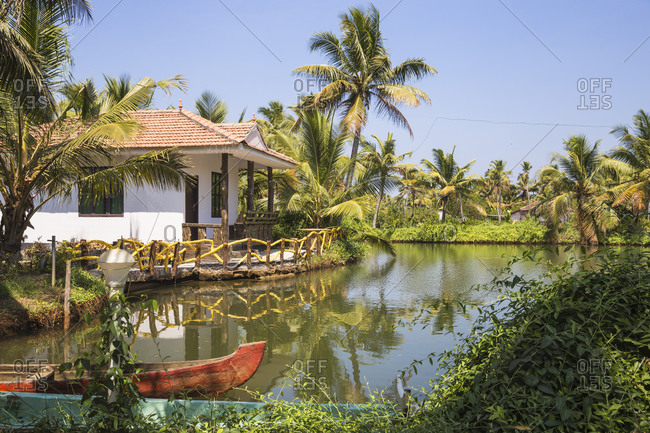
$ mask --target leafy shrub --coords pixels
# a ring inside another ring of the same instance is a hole
[[[298,230],[304,228],[309,228],[309,221],[305,213],[297,212],[284,211],[279,214],[277,222],[272,228],[273,238],[277,240],[283,238],[287,239],[294,238],[300,238],[304,236],[304,234]]]
[[[650,313],[650,254],[611,255],[577,264],[564,264],[533,280],[526,280],[509,272],[491,285],[506,292],[505,301],[482,308],[473,329],[463,343],[441,357],[440,367],[445,373],[437,379],[420,415],[431,431],[499,431],[616,432],[649,431],[650,426],[650,323],[646,320]],[[572,274],[575,265],[580,269]]]

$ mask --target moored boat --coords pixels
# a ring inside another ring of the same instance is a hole
[[[254,342],[240,345],[235,353],[219,358],[191,361],[151,363],[136,363],[136,368],[142,372],[132,374],[141,394],[147,398],[168,398],[172,393],[190,396],[208,396],[220,394],[245,383],[257,370],[263,357],[266,342]],[[92,379],[89,377],[77,378],[73,372],[59,372],[56,364],[25,365],[7,364],[0,364],[0,391],[27,393],[48,393],[83,394]]]

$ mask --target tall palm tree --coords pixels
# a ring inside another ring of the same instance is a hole
[[[421,164],[428,169],[428,174],[432,186],[437,188],[436,192],[441,201],[443,206],[442,215],[442,222],[446,221],[448,199],[456,195],[459,200],[461,219],[464,218],[462,203],[462,197],[469,193],[470,188],[480,180],[476,175],[466,176],[469,171],[470,167],[476,160],[472,160],[461,168],[454,157],[455,145],[451,153],[445,154],[442,149],[433,149],[433,162],[426,159],[422,159]]]
[[[399,184],[399,189],[398,198],[403,200],[403,204],[404,216],[406,216],[406,210],[410,198],[412,207],[411,218],[414,218],[416,203],[419,197],[420,204],[423,200],[424,192],[426,188],[426,181],[423,177],[424,174],[419,167],[412,164],[405,164],[398,169],[401,176]]]
[[[530,213],[531,206],[530,195],[530,173],[532,166],[529,161],[525,161],[521,163],[522,171],[519,175],[518,178],[522,190],[528,203],[528,208]]]
[[[565,155],[555,153],[550,164],[540,171],[540,178],[547,182],[544,193],[547,197],[540,205],[552,225],[556,228],[562,218],[567,216],[571,210],[575,213],[577,226],[582,244],[597,244],[600,236],[605,234],[607,229],[614,227],[618,221],[616,214],[605,202],[607,188],[606,181],[609,177],[608,171],[612,169],[606,165],[598,151],[600,140],[591,145],[584,135],[573,135],[564,141]]]
[[[627,175],[627,179],[612,190],[616,196],[614,207],[626,201],[631,203],[636,215],[646,210],[648,219],[650,219],[650,115],[643,110],[639,110],[635,115],[632,129],[625,125],[618,125],[611,131],[619,140],[620,144],[609,153],[605,163],[614,166],[623,173]]]
[[[488,194],[494,193],[496,197],[496,204],[498,220],[500,223],[502,220],[501,210],[502,202],[502,191],[510,185],[510,180],[509,176],[513,173],[510,171],[505,169],[506,165],[505,161],[501,160],[494,160],[490,162],[490,167],[486,173],[486,182],[488,186]]]
[[[400,155],[395,155],[395,141],[392,133],[388,133],[387,139],[383,141],[375,135],[372,135],[376,142],[376,147],[371,143],[363,142],[362,159],[362,163],[368,170],[368,179],[377,178],[379,182],[376,193],[377,197],[373,219],[372,227],[376,229],[379,211],[385,192],[390,190],[396,187],[398,179],[395,175],[400,167],[400,163],[406,158],[411,156],[412,152],[408,152]]]
[[[431,100],[425,92],[406,83],[414,79],[420,79],[437,73],[435,69],[427,64],[422,58],[410,58],[393,68],[380,28],[380,15],[378,10],[372,5],[366,10],[351,7],[347,13],[340,16],[341,39],[330,31],[318,32],[310,38],[310,50],[319,52],[327,58],[329,65],[307,65],[297,68],[293,71],[301,76],[314,78],[326,85],[316,94],[305,98],[304,105],[312,109],[319,107],[340,109],[343,127],[353,135],[351,159],[354,160],[358,152],[362,131],[367,122],[369,109],[373,103],[377,113],[408,129],[412,136],[412,131],[407,120],[398,107],[402,106],[415,107]],[[354,164],[351,164],[345,187],[349,188],[354,176]]]
[[[369,206],[364,197],[369,189],[359,185],[349,191],[345,191],[343,179],[348,170],[349,162],[344,155],[345,146],[349,139],[349,135],[335,126],[332,113],[323,113],[317,110],[300,112],[301,121],[294,152],[300,162],[295,173],[297,181],[293,183],[286,206],[289,211],[305,212],[315,227],[321,227],[328,217],[345,215],[361,218]]]

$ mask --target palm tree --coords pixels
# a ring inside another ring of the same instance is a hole
[[[488,186],[488,194],[495,193],[496,199],[496,204],[498,220],[500,222],[502,221],[501,210],[502,203],[501,202],[503,189],[508,187],[510,184],[510,180],[509,176],[513,173],[510,171],[505,169],[505,161],[501,160],[494,160],[490,162],[490,167],[486,173],[486,182]]]
[[[225,102],[212,92],[208,90],[203,92],[195,102],[195,108],[200,116],[214,123],[221,123],[225,121],[228,113],[228,108]]]
[[[547,197],[539,206],[545,212],[551,224],[556,228],[561,219],[567,216],[571,209],[575,214],[577,226],[582,244],[597,244],[599,236],[605,234],[606,230],[615,226],[618,221],[616,214],[605,202],[607,187],[605,183],[609,176],[608,171],[612,169],[605,164],[602,156],[598,152],[599,140],[591,145],[584,135],[574,135],[564,142],[566,155],[555,153],[550,164],[540,171],[540,178],[546,182],[545,193]]]
[[[340,18],[341,39],[329,31],[315,33],[310,40],[310,50],[322,53],[330,63],[326,65],[305,65],[294,70],[298,75],[317,79],[326,85],[317,94],[305,98],[304,107],[313,109],[319,107],[341,110],[342,126],[353,135],[351,159],[355,159],[358,152],[362,131],[367,122],[369,109],[373,103],[377,113],[408,129],[412,136],[412,131],[406,118],[400,110],[399,106],[417,107],[423,102],[431,102],[425,92],[406,83],[413,79],[419,79],[437,73],[435,69],[427,64],[422,58],[411,58],[398,65],[393,67],[381,33],[379,12],[373,5],[367,10],[352,8]],[[349,188],[354,176],[354,163],[350,168],[345,187]]]
[[[361,219],[368,206],[364,198],[368,189],[360,185],[349,191],[345,191],[343,179],[348,170],[349,162],[343,154],[350,135],[334,126],[333,113],[323,113],[317,110],[300,112],[300,128],[294,151],[300,163],[296,170],[296,182],[293,182],[286,208],[291,211],[306,213],[315,227],[321,227],[326,218],[334,216],[351,216]]]
[[[399,165],[405,158],[411,156],[412,152],[408,152],[400,155],[395,155],[395,141],[392,133],[388,133],[387,139],[383,141],[375,135],[371,135],[377,143],[377,147],[370,143],[364,142],[362,151],[363,157],[362,163],[368,170],[368,174],[370,179],[374,178],[379,180],[377,191],[377,199],[373,219],[372,227],[376,229],[379,211],[385,192],[392,189],[397,185],[398,178],[393,175],[398,173]]]
[[[459,200],[460,207],[461,219],[464,218],[462,203],[462,196],[468,193],[471,187],[479,181],[479,178],[475,175],[466,176],[475,160],[471,161],[462,167],[454,159],[455,145],[451,153],[445,154],[442,149],[433,149],[433,162],[426,159],[422,159],[421,164],[429,170],[428,174],[434,187],[438,187],[437,194],[441,201],[443,206],[442,215],[442,222],[446,222],[447,204],[450,197],[457,196]]]
[[[414,216],[416,203],[419,196],[422,203],[426,186],[426,182],[423,178],[423,173],[420,168],[412,164],[406,164],[401,166],[398,170],[401,176],[399,184],[399,189],[398,198],[403,200],[403,212],[405,216],[409,198],[411,201],[412,207],[411,220]]]
[[[529,161],[524,161],[521,165],[522,169],[522,173],[518,177],[519,182],[522,190],[528,203],[528,208],[530,213],[531,206],[530,195],[530,173],[532,166]]]
[[[91,6],[87,0],[58,0],[44,1],[4,0],[0,6],[0,89],[5,95],[10,94],[15,103],[19,97],[22,105],[26,99],[29,107],[29,97],[41,98],[50,107],[54,107],[54,99],[52,95],[52,89],[62,77],[58,74],[51,74],[57,67],[52,68],[52,63],[56,64],[63,58],[68,59],[69,48],[65,29],[60,25],[91,20]],[[50,33],[43,31],[46,25]],[[35,32],[37,24],[41,30]]]
[[[184,158],[177,149],[149,152],[143,155],[129,158],[108,168],[101,168],[112,164],[120,143],[134,136],[141,129],[135,120],[129,119],[128,112],[136,109],[151,98],[152,92],[157,88],[182,87],[175,79],[157,82],[145,77],[121,100],[90,122],[86,122],[77,118],[67,118],[65,109],[53,122],[42,124],[34,115],[9,104],[0,104],[0,190],[2,219],[0,223],[0,252],[14,256],[19,252],[24,233],[35,213],[52,199],[68,199],[77,188],[87,190],[92,197],[106,196],[129,186],[140,187],[146,184],[156,188],[182,188],[187,177],[184,171],[187,167]]]
[[[626,125],[618,125],[611,131],[619,140],[619,145],[610,152],[609,158],[605,159],[606,164],[615,166],[620,172],[627,175],[627,180],[623,182],[612,190],[617,197],[613,204],[617,206],[626,201],[630,201],[637,217],[643,210],[647,210],[647,218],[650,219],[650,116],[641,109],[634,117],[634,125],[631,131]]]

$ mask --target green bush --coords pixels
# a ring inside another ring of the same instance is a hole
[[[508,222],[500,223],[488,221],[475,222],[471,221],[461,223],[457,221],[443,223],[431,223],[419,224],[414,227],[405,227],[396,229],[389,239],[396,241],[425,242],[450,242],[473,243],[520,243],[529,244],[546,242],[548,230],[543,224],[531,219],[526,219],[515,223]]]
[[[296,238],[302,238],[305,234],[298,229],[309,228],[310,223],[307,217],[304,213],[297,212],[283,211],[278,216],[277,223],[273,226],[272,231],[273,239],[279,239],[283,238],[287,239]]]
[[[511,273],[494,281],[493,287],[502,288],[506,293],[504,301],[482,308],[473,329],[463,343],[440,358],[440,369],[445,372],[436,380],[419,416],[431,431],[497,431],[614,432],[650,431],[650,323],[647,319],[650,312],[650,254],[612,255],[587,261],[573,274],[573,265],[565,264],[534,280],[526,280]]]

